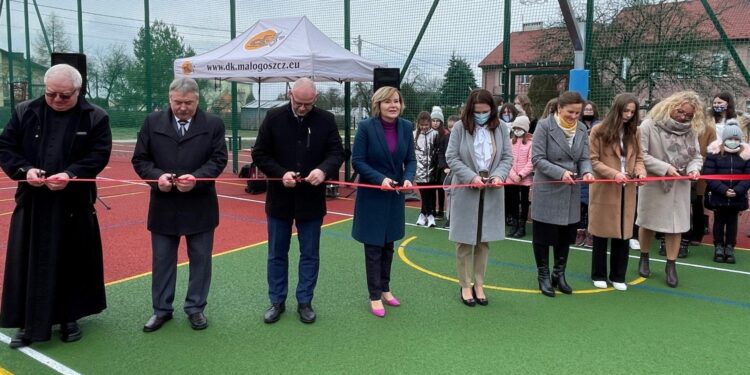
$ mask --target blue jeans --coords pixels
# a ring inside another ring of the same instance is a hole
[[[269,241],[268,246],[267,278],[269,289],[269,296],[271,303],[276,304],[285,302],[288,290],[288,255],[291,238],[293,220],[288,220],[267,216]],[[297,220],[295,224],[297,229],[300,252],[298,283],[296,291],[296,296],[298,304],[307,304],[311,303],[318,276],[319,266],[319,248],[322,218],[303,221]]]

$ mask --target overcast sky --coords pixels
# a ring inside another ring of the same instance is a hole
[[[413,74],[421,74],[428,77],[442,77],[453,52],[466,59],[474,69],[477,82],[482,82],[477,64],[502,40],[503,14],[503,0],[442,0],[439,4],[411,65]],[[432,4],[432,0],[376,0],[351,0],[351,27],[352,51],[357,52],[356,40],[359,34],[362,38],[362,55],[378,63],[397,68],[402,67]],[[158,19],[174,25],[187,43],[199,54],[215,48],[229,40],[230,34],[229,0],[184,0],[180,1],[150,0],[150,18],[152,22]],[[83,0],[84,53],[94,55],[116,44],[125,45],[131,53],[134,38],[144,19],[144,1]],[[259,19],[286,16],[306,16],[323,32],[342,46],[344,39],[344,19],[343,0],[268,1],[236,0],[237,35],[247,29]],[[513,0],[512,31],[520,30],[523,23],[555,21],[559,10],[557,1],[531,0],[539,4],[522,4],[520,0]],[[53,12],[65,22],[74,50],[78,50],[76,0],[36,0],[43,17]],[[25,52],[23,0],[4,0],[11,3],[13,51]],[[3,5],[0,27],[0,48],[7,49],[7,29],[6,6]],[[33,6],[29,0],[30,20],[30,31],[32,42],[41,32]],[[279,89],[266,89],[264,84],[263,99],[275,97]]]

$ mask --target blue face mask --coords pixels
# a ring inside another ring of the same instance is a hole
[[[719,113],[723,113],[725,110],[726,112],[727,107],[726,105],[714,105],[713,108],[714,112]]]
[[[507,123],[510,123],[512,120],[512,116],[507,114],[503,114],[505,115],[502,115],[502,120]]]
[[[480,126],[482,126],[488,121],[490,117],[490,113],[489,112],[487,113],[475,113],[474,116],[475,123]]]

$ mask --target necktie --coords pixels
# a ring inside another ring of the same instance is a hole
[[[178,122],[179,128],[178,132],[181,137],[185,135],[186,131],[187,131],[186,128],[188,122],[184,120],[179,120]]]

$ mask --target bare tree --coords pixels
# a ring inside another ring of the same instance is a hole
[[[51,52],[70,52],[72,48],[71,40],[65,28],[64,21],[53,12],[45,18],[44,25]],[[33,51],[32,60],[37,63],[45,66],[50,64],[50,51],[47,46],[44,35],[40,30],[35,37],[33,44]]]
[[[88,95],[93,98],[101,98],[101,104],[108,107],[110,103],[115,104],[120,101],[127,90],[128,82],[126,78],[126,73],[129,67],[132,63],[132,57],[127,54],[125,45],[119,44],[108,47],[106,50],[100,50],[91,65],[88,79],[89,85]]]

